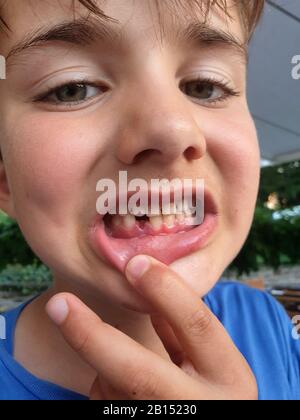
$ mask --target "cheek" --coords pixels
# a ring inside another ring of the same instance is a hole
[[[219,176],[219,182],[223,189],[223,208],[225,208],[230,224],[236,224],[238,215],[240,214],[240,222],[247,225],[252,218],[258,192],[260,172],[260,155],[256,130],[253,121],[248,113],[244,115],[237,112],[235,121],[231,117],[219,122],[210,134],[212,140],[209,142],[210,154],[217,168],[217,172]]]
[[[95,150],[90,146],[96,143],[89,140],[93,134],[91,130],[82,131],[82,125],[71,120],[66,121],[53,113],[53,117],[27,116],[18,121],[18,127],[9,134],[11,147],[8,160],[9,164],[8,173],[12,174],[10,181],[12,192],[16,202],[16,210],[22,211],[26,208],[37,208],[55,216],[57,220],[62,220],[66,208],[73,206],[81,192],[91,163],[91,159],[95,158]],[[18,168],[18,171],[11,171],[12,168]]]

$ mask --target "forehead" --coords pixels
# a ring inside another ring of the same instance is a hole
[[[168,0],[96,0],[96,4],[106,15],[112,18],[110,25],[118,27],[120,34],[125,34],[128,40],[135,40],[142,37],[146,39],[157,39],[158,33],[161,39],[165,37],[172,37],[177,28],[186,26],[189,22],[194,21],[202,22],[206,19],[207,23],[231,33],[242,42],[244,37],[236,5],[233,0],[229,0],[227,4],[231,19],[216,5],[212,6],[205,19],[205,13],[207,4],[207,0],[184,0],[180,1]],[[90,18],[102,20],[89,12],[78,0],[21,0],[10,0],[4,2],[0,0],[1,13],[11,30],[7,35],[0,34],[1,52],[5,52],[13,43],[21,41],[23,37],[41,28],[78,18]]]

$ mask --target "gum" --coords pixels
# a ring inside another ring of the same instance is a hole
[[[130,229],[123,226],[115,226],[110,222],[106,226],[106,231],[108,235],[114,238],[119,238],[128,239],[137,237],[148,236],[146,235],[155,236],[162,236],[176,233],[185,232],[189,231],[195,227],[194,225],[188,225],[186,222],[180,223],[176,221],[174,226],[168,226],[164,222],[159,230],[153,228],[149,222],[143,221],[136,221],[135,225]]]

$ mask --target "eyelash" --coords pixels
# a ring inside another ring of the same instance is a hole
[[[100,88],[101,86],[100,84],[94,83],[88,80],[83,78],[84,79],[70,80],[69,82],[61,84],[49,89],[45,92],[39,95],[32,100],[35,102],[48,102],[47,98],[51,95],[58,92],[61,88],[79,85],[83,85],[96,88]],[[62,106],[72,107],[74,106],[88,101],[89,100],[86,100],[82,101],[77,101],[77,103],[71,102],[70,103],[66,102],[62,102]],[[61,105],[53,103],[55,104],[53,105],[59,106]]]
[[[194,79],[184,81],[183,83],[197,83],[197,82],[210,84],[223,90],[224,94],[220,97],[212,100],[207,99],[206,102],[207,102],[211,105],[215,105],[219,103],[225,102],[228,98],[233,97],[238,97],[242,95],[241,91],[239,91],[231,87],[229,82],[225,80],[219,80],[211,76],[212,77],[197,77]],[[197,100],[196,97],[195,100]]]
[[[211,84],[214,88],[216,87],[221,88],[224,92],[224,94],[218,98],[210,100],[210,99],[203,100],[212,106],[226,101],[230,97],[238,97],[242,94],[240,91],[233,89],[227,81],[215,79],[214,77],[196,77],[195,79],[187,80],[182,82],[181,84],[195,83],[200,82],[198,83]],[[82,79],[80,80],[71,80],[67,82],[47,90],[47,91],[40,95],[34,98],[34,102],[47,102],[52,104],[57,107],[65,106],[70,108],[82,103],[90,101],[88,99],[79,101],[55,103],[47,101],[50,95],[57,93],[61,89],[65,87],[70,87],[78,85],[82,85],[96,88],[100,88],[101,84],[93,83],[86,79]],[[193,99],[197,101],[197,97]],[[94,96],[89,99],[92,99],[96,96]]]

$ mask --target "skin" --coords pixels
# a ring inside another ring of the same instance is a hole
[[[77,47],[56,43],[34,50],[8,62],[7,81],[0,82],[1,150],[3,159],[0,165],[0,207],[18,222],[27,241],[35,252],[50,268],[53,274],[53,287],[25,308],[17,324],[15,339],[15,358],[27,369],[37,376],[94,398],[106,398],[109,391],[100,390],[99,379],[115,388],[123,376],[124,359],[113,353],[112,348],[123,349],[132,376],[140,370],[134,354],[138,354],[146,371],[153,366],[153,383],[143,384],[139,375],[136,397],[206,398],[256,397],[257,391],[252,373],[223,328],[203,305],[201,299],[215,284],[225,269],[242,247],[251,226],[259,181],[259,152],[256,131],[247,105],[246,92],[246,63],[222,46],[201,48],[168,42],[172,28],[171,17],[167,10],[162,10],[167,34],[162,43],[158,36],[159,22],[155,13],[150,14],[148,1],[113,0],[105,2],[104,12],[120,21],[124,40],[114,47],[100,42],[88,47]],[[125,276],[95,255],[87,239],[88,228],[95,214],[96,184],[100,178],[118,179],[119,170],[128,170],[128,178],[204,178],[206,186],[213,194],[219,209],[219,225],[205,248],[174,262],[169,268],[156,261],[153,273],[149,272],[137,288],[131,283],[129,273]],[[12,46],[33,28],[71,18],[70,1],[64,0],[50,2],[24,1],[11,0],[5,9],[5,17],[14,32],[7,37],[1,35],[0,52],[5,57]],[[78,75],[109,85],[109,94],[72,108],[34,102],[33,98],[50,87],[69,82],[70,76]],[[177,85],[180,81],[200,75],[215,76],[225,80],[241,94],[213,105],[182,94]],[[45,313],[46,302],[61,291],[68,304],[69,315],[58,330]],[[184,350],[191,361],[197,360],[195,371],[173,363],[169,342],[170,328],[175,328],[176,345]],[[246,36],[234,8],[229,31],[242,41]],[[223,14],[212,12],[209,20],[214,26],[228,31],[228,22]],[[77,337],[87,329],[90,333],[86,351],[78,351]],[[114,394],[133,398],[130,382],[123,382]],[[213,386],[202,384],[201,360],[211,367],[205,374]],[[235,369],[220,370],[213,367],[217,354],[220,366],[228,364]],[[76,6],[76,16],[86,16],[86,9]],[[192,17],[188,16],[187,21],[178,18],[177,24],[185,26]],[[185,320],[194,319],[194,313],[199,314],[194,325]],[[172,299],[159,291],[172,291]],[[149,314],[157,313],[155,326]],[[104,364],[117,367],[106,372]],[[202,331],[208,318],[214,320]],[[194,334],[200,339],[188,344]],[[202,338],[208,345],[201,349]]]

